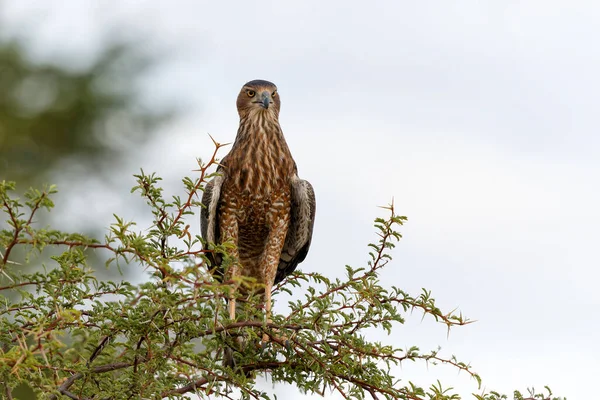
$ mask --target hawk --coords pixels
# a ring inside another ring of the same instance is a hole
[[[229,242],[235,244],[230,252],[233,262],[228,271],[228,279],[240,276],[251,277],[264,286],[265,320],[270,322],[272,287],[294,271],[298,264],[304,260],[310,247],[316,207],[314,192],[310,183],[298,177],[297,168],[279,124],[280,98],[277,88],[273,83],[262,80],[253,80],[243,86],[237,98],[237,109],[241,120],[235,141],[229,153],[223,158],[217,170],[218,175],[206,185],[202,199],[201,222],[201,232],[206,248],[210,242],[218,244]],[[221,257],[213,253],[206,252],[213,268],[221,266]],[[235,300],[229,300],[229,315],[235,320]]]

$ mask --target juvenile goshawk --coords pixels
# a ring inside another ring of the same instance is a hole
[[[315,198],[313,189],[310,183],[298,177],[296,164],[288,147],[279,123],[280,97],[275,84],[262,80],[253,80],[244,85],[236,99],[240,122],[236,138],[231,150],[222,160],[217,170],[218,175],[206,185],[202,200],[201,222],[202,236],[206,243],[219,243],[232,242],[235,248],[229,253],[234,261],[228,271],[227,279],[243,276],[255,278],[258,283],[265,285],[264,299],[266,311],[266,320],[270,322],[272,287],[294,271],[298,264],[305,259],[310,246],[315,215]],[[213,267],[219,267],[222,259],[213,253],[206,253]],[[229,305],[230,318],[235,319],[235,300],[230,300]]]

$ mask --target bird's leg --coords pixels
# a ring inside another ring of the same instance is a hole
[[[289,222],[289,215],[280,216],[274,227],[270,230],[264,254],[263,263],[263,281],[265,284],[265,315],[264,322],[265,326],[271,323],[271,310],[272,306],[271,293],[275,279],[283,246],[286,238]],[[263,344],[269,341],[269,336],[264,332],[262,340]]]
[[[239,284],[234,280],[240,275],[240,266],[238,246],[238,238],[239,232],[237,220],[235,213],[228,212],[224,212],[221,216],[222,238],[222,243],[229,242],[233,243],[233,247],[228,253],[231,261],[228,269],[225,275],[225,279],[233,282],[228,291],[229,309],[229,315],[231,320],[234,321],[236,313],[235,314],[236,307],[235,292],[237,289]]]
[[[265,285],[265,313],[264,320],[265,326],[271,323],[271,298],[272,284],[273,283],[269,282]],[[265,333],[263,333],[262,343],[267,343],[269,340],[269,336]]]
[[[237,246],[228,253],[231,258],[231,263],[228,269],[225,280],[232,282],[227,289],[227,295],[229,316],[232,322],[235,321],[236,315],[236,292],[239,285],[236,279],[239,275],[239,262],[238,255]]]
[[[234,282],[230,287],[228,293],[228,308],[230,320],[235,323],[236,317],[236,292],[239,286],[238,282]],[[234,281],[239,275],[240,270],[237,246],[234,247],[236,248],[232,250],[230,254],[233,260],[228,272],[228,279]],[[226,347],[224,355],[224,364],[232,368],[235,368],[236,364],[232,347]],[[242,350],[244,346],[244,339],[242,336],[238,336],[234,339],[237,344],[238,351]]]
[[[239,258],[238,243],[238,225],[235,213],[225,212],[221,215],[222,237],[222,242],[233,242],[233,247],[228,253],[231,261],[225,275],[225,280],[233,281],[228,289],[228,310],[230,319],[233,323],[236,318],[236,294],[239,284],[236,279],[239,275],[241,270]],[[233,349],[227,346],[224,353],[224,364],[232,368],[236,365],[233,355]],[[237,336],[236,341],[240,349],[243,347],[243,337]]]
[[[269,283],[265,285],[265,311],[264,322],[265,328],[272,323],[271,316],[272,302],[271,295],[273,284]],[[288,338],[284,336],[279,336],[279,329],[272,329],[276,334],[276,340],[284,343],[287,348],[288,345]],[[263,333],[262,342],[262,346],[264,346],[270,341],[270,337],[267,333]]]
[[[238,253],[237,246],[230,252],[233,260],[229,270],[229,280],[233,281],[229,289],[228,298],[229,296],[229,304],[228,302],[230,320],[235,323],[236,319],[236,296],[239,289],[239,282],[234,281],[240,276],[240,266],[239,257]],[[242,337],[238,336],[236,340],[240,349],[244,346],[244,341]]]
[[[235,321],[236,317],[236,292],[238,289],[239,285],[236,281],[230,286],[228,295],[229,301],[228,308],[229,306],[229,314],[231,321]],[[234,281],[239,275],[239,266],[237,258],[237,254],[234,260],[234,264],[230,266],[229,279]]]

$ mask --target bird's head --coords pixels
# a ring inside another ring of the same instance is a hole
[[[279,113],[280,105],[280,100],[277,88],[273,83],[262,80],[254,80],[245,84],[242,88],[237,99],[237,105],[238,113],[242,116],[254,113],[263,113],[277,118]]]

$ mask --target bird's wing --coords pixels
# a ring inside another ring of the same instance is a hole
[[[203,207],[201,207],[201,234],[204,241],[204,249],[207,249],[209,243],[216,243],[219,237],[218,211],[218,207],[221,194],[221,188],[223,180],[223,176],[217,176],[205,185],[202,200]],[[213,253],[206,253],[207,257],[211,263],[211,268],[220,265],[220,257],[215,257]]]
[[[291,216],[288,231],[279,262],[275,283],[278,283],[295,270],[298,264],[304,260],[308,252],[310,246],[315,217],[316,208],[316,204],[314,192],[312,185],[307,181],[296,178],[292,181]]]

